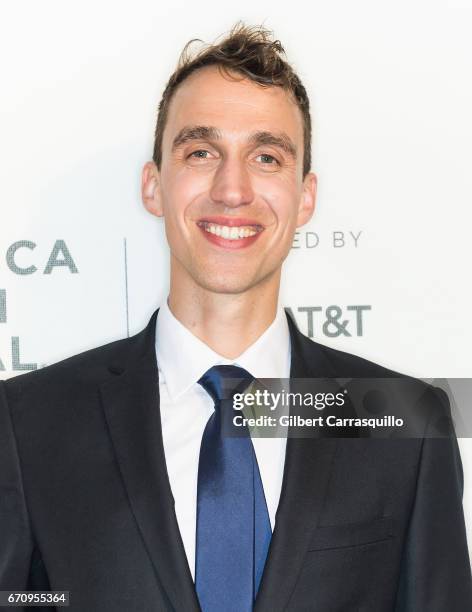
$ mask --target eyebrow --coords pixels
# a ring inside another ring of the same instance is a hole
[[[189,141],[196,140],[217,140],[221,138],[221,133],[217,128],[210,126],[197,125],[195,126],[186,126],[181,129],[173,140],[172,147],[172,151]]]
[[[284,132],[257,131],[250,135],[249,142],[253,145],[259,146],[270,145],[278,147],[296,160],[296,148],[290,137]],[[213,126],[196,125],[194,126],[186,126],[181,129],[173,140],[172,147],[173,151],[187,142],[195,140],[219,140],[222,136],[220,130]]]
[[[273,133],[269,131],[258,131],[251,135],[250,140],[251,143],[258,146],[269,145],[278,147],[296,160],[296,148],[290,137],[284,132]]]

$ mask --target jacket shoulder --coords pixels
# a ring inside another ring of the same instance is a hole
[[[410,378],[407,374],[393,370],[379,363],[367,359],[361,356],[323,345],[317,343],[325,354],[327,358],[337,370],[353,377],[362,376],[391,378],[389,377]]]
[[[55,390],[59,391],[67,389],[69,393],[75,389],[79,390],[99,384],[109,378],[113,373],[113,364],[122,364],[126,359],[138,335],[117,340],[87,350],[63,359],[47,366],[12,377],[4,381],[5,391],[9,400],[16,400],[25,397],[31,398],[37,395],[47,396]]]
[[[346,352],[326,346],[305,336],[306,342],[316,345],[316,350],[321,351],[325,358],[330,364],[336,378],[363,379],[371,380],[376,379],[396,379],[400,387],[414,392],[418,397],[422,397],[425,404],[431,400],[436,408],[449,419],[450,415],[450,402],[447,393],[440,387],[410,375],[390,369],[385,366],[357,355]]]
[[[305,346],[305,354],[311,354],[316,360],[316,354],[322,353],[323,357],[329,364],[335,376],[344,377],[382,377],[389,378],[393,377],[404,378],[412,378],[406,374],[393,370],[379,363],[367,359],[358,355],[330,347],[308,337],[303,334],[303,342]]]

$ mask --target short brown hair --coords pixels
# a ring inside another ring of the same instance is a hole
[[[261,26],[247,26],[241,22],[237,22],[226,36],[219,42],[205,47],[192,57],[189,50],[191,43],[203,41],[193,38],[185,46],[182,52],[176,69],[169,79],[165,88],[159,105],[154,139],[153,160],[159,170],[162,162],[162,139],[171,100],[178,86],[192,73],[200,68],[211,65],[217,65],[225,74],[238,73],[263,86],[279,86],[291,93],[302,114],[303,120],[304,149],[303,164],[303,178],[311,169],[311,120],[309,108],[309,100],[304,86],[290,64],[282,56],[286,54],[281,42],[273,39],[273,33]]]

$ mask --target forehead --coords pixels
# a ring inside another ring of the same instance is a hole
[[[289,92],[280,87],[274,86],[264,87],[246,78],[236,75],[237,80],[222,74],[217,66],[208,66],[194,72],[178,87],[170,103],[164,135],[164,147],[170,145],[171,139],[184,125],[211,125],[217,127],[222,133],[223,137],[242,138],[257,130],[278,131],[282,130],[288,134],[301,151],[303,144],[303,124],[301,112]]]

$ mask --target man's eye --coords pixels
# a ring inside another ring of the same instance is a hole
[[[197,158],[206,159],[206,157],[208,153],[208,151],[204,150],[196,150],[189,155],[189,157],[193,157]]]
[[[274,157],[272,155],[266,154],[261,154],[256,157],[261,159],[262,163],[271,165],[278,164],[278,160]]]

